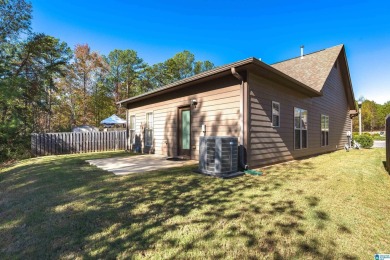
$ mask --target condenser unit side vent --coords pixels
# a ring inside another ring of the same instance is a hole
[[[200,172],[211,175],[215,175],[217,176],[230,174],[238,172],[238,139],[235,137],[228,137],[208,136],[206,137],[200,137],[199,164],[199,168]]]

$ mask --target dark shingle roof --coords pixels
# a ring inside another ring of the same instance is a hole
[[[272,67],[297,80],[319,92],[321,91],[327,78],[329,75],[331,70],[343,47],[343,45],[336,46],[319,51],[309,54],[303,56],[303,60],[299,57],[276,63],[271,65]]]

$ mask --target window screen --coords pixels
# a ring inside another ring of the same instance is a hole
[[[275,127],[279,127],[280,125],[280,104],[278,102],[274,102],[273,100],[272,105],[272,126]]]
[[[321,115],[321,144],[322,146],[326,146],[329,145],[329,116],[325,115]]]
[[[145,136],[145,146],[152,146],[153,142],[153,112],[151,112],[146,114],[146,119]]]
[[[294,148],[296,149],[300,149],[307,148],[308,146],[308,114],[307,110],[302,109],[298,108],[294,108]]]

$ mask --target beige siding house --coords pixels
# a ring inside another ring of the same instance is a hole
[[[239,138],[240,148],[245,155],[242,163],[252,167],[276,163],[342,149],[347,141],[346,133],[351,129],[351,118],[357,114],[344,46],[341,45],[271,65],[266,64],[255,58],[251,58],[223,66],[173,83],[157,90],[118,102],[127,108],[128,132],[128,149],[139,152],[160,154],[171,157],[182,156],[197,160],[199,156],[199,136],[235,136]]]

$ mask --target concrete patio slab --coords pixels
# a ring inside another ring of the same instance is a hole
[[[181,161],[167,160],[167,157],[163,156],[155,155],[139,155],[135,156],[124,157],[101,159],[91,160],[87,160],[88,164],[94,165],[102,169],[113,173],[116,175],[123,175],[153,171],[169,168],[176,167],[193,164],[197,164],[198,162],[194,160],[183,160]]]

